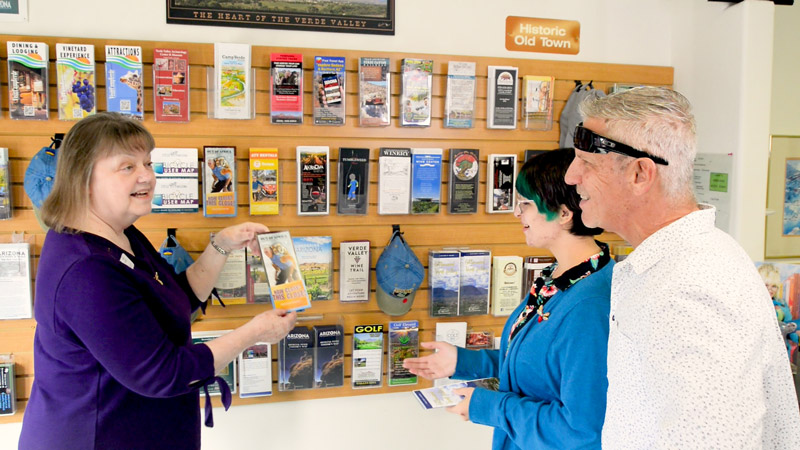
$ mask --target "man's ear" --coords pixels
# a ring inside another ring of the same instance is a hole
[[[656,164],[655,162],[647,158],[639,158],[629,165],[629,172],[628,174],[633,181],[632,186],[634,193],[640,195],[645,194],[655,186],[659,175]]]

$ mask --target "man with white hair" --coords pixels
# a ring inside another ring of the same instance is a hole
[[[692,179],[696,147],[695,124],[688,99],[668,88],[642,87],[581,104],[584,122],[576,128],[574,144],[577,153],[565,177],[567,183],[576,185],[586,225],[616,232],[636,249],[614,269],[611,296],[607,408],[602,437],[603,448],[765,448],[800,448],[800,412],[788,360],[770,298],[750,258],[731,237],[714,226],[716,208],[695,202]]]

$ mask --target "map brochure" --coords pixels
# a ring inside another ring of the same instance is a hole
[[[210,84],[213,92],[208,93],[213,102],[209,102],[209,115],[217,119],[251,119],[253,115],[252,95],[251,90],[254,86],[253,74],[251,68],[251,48],[250,44],[215,43],[215,57],[214,78]]]
[[[199,202],[198,185],[199,181],[198,158],[198,148],[166,148],[156,147],[151,153],[153,169],[156,177],[156,186],[152,202],[152,213],[196,213],[199,209]]]
[[[474,380],[457,382],[440,386],[417,390],[412,392],[424,409],[430,409],[453,406],[461,402],[463,397],[454,393],[452,390],[469,387],[487,389],[497,391],[499,387],[499,380],[496,378],[486,378]]]

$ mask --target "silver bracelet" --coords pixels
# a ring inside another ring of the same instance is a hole
[[[229,252],[216,244],[213,238],[210,241],[210,245],[218,252],[222,255],[227,256]]]

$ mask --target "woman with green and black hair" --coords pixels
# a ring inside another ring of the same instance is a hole
[[[607,246],[593,239],[603,230],[585,226],[581,220],[580,199],[574,187],[564,183],[564,175],[574,156],[574,149],[558,149],[537,155],[523,164],[516,182],[518,197],[514,215],[520,220],[527,245],[549,251],[558,261],[544,270],[541,277],[536,280],[527,299],[510,316],[504,328],[499,350],[467,350],[442,342],[423,342],[422,347],[438,351],[423,357],[405,360],[404,365],[412,372],[429,379],[451,376],[462,379],[499,377],[499,391],[476,388],[455,389],[465,400],[448,410],[476,423],[495,427],[492,449],[562,448],[567,449],[599,448],[606,403],[606,365],[610,289],[613,263]]]

